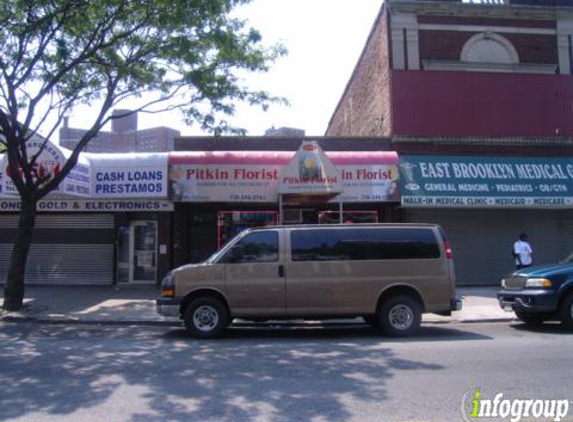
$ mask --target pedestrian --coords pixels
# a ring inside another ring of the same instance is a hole
[[[515,259],[516,268],[519,269],[531,266],[533,262],[532,257],[533,252],[530,244],[528,241],[528,237],[525,233],[521,233],[518,240],[514,243],[513,248],[513,255]]]

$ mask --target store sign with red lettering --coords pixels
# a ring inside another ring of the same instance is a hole
[[[301,184],[308,183],[315,192],[327,192],[325,200],[330,199],[326,185],[331,182],[339,182],[342,190],[331,201],[358,202],[400,201],[400,191],[397,154],[392,151],[348,152],[329,152],[325,154],[336,169],[336,173],[324,171],[316,158],[302,155],[295,159],[295,152],[275,151],[259,151],[227,152],[217,151],[215,152],[178,152],[170,153],[169,160],[170,197],[177,202],[210,202],[277,203],[279,193],[280,178],[287,177],[285,182],[304,187],[293,189],[295,193],[307,193],[310,187]],[[295,163],[296,172],[291,175],[286,170],[289,163]],[[305,153],[313,151],[312,145],[304,149]]]
[[[246,158],[246,162],[241,163],[231,157],[219,156],[215,155],[209,158],[198,156],[188,156],[182,159],[171,156],[170,175],[170,181],[171,197],[173,201],[188,202],[276,202],[278,198],[277,193],[278,178],[287,158],[276,157],[266,160],[261,156],[252,155]]]
[[[26,146],[26,152],[29,159],[37,156],[33,166],[32,177],[34,182],[42,180],[46,183],[59,173],[64,164],[66,159],[61,150],[56,146],[40,138],[37,139],[33,138],[27,141]],[[12,180],[10,170],[7,154],[3,154],[2,161],[2,175],[0,193],[5,196],[20,195],[16,187]],[[19,169],[22,178],[26,178],[22,169]]]
[[[29,160],[40,152],[35,162],[33,176],[34,180],[45,179],[46,182],[59,173],[72,152],[63,149],[58,146],[39,138],[32,138],[27,143],[27,153]],[[52,192],[79,197],[89,197],[91,194],[91,179],[90,164],[84,157],[80,156],[77,163],[59,186]],[[10,176],[7,153],[0,156],[0,167],[2,170],[0,173],[0,197],[12,197],[19,196],[17,189]]]
[[[317,141],[303,141],[299,149],[280,175],[278,190],[280,194],[321,195],[330,196],[334,196],[342,192],[343,188],[339,171],[316,142]]]

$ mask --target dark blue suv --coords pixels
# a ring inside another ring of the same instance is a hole
[[[502,279],[502,289],[497,295],[501,308],[508,310],[513,310],[519,319],[527,324],[536,324],[549,320],[560,320],[565,328],[573,330],[573,254],[560,263],[529,267],[518,270]]]

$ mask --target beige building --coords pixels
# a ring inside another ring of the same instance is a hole
[[[164,152],[174,150],[174,138],[179,137],[181,132],[167,127],[159,127],[141,130],[138,130],[138,117],[137,112],[123,117],[117,118],[112,120],[112,131],[100,131],[97,136],[93,140],[89,142],[85,150],[86,152],[105,153],[134,152]],[[88,130],[69,127],[67,117],[59,133],[60,145],[65,148],[71,149],[75,148],[81,138]],[[116,116],[123,114],[129,110],[114,110],[112,114]]]

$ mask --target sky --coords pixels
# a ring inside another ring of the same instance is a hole
[[[280,42],[288,48],[288,54],[277,61],[267,73],[250,74],[247,80],[248,86],[253,89],[263,89],[275,95],[283,96],[290,102],[289,106],[273,105],[266,113],[259,108],[239,107],[236,115],[229,120],[233,125],[244,128],[252,136],[259,136],[272,127],[292,127],[305,130],[307,136],[322,136],[357,62],[382,3],[382,0],[254,0],[236,12],[262,33],[264,45],[271,45]],[[178,130],[185,136],[205,135],[198,127],[185,125],[180,113],[175,111],[158,115],[140,114],[138,118],[139,130],[163,125]],[[85,109],[80,109],[69,116],[69,126],[77,128],[87,128],[89,121],[81,119],[84,113],[89,114]]]

